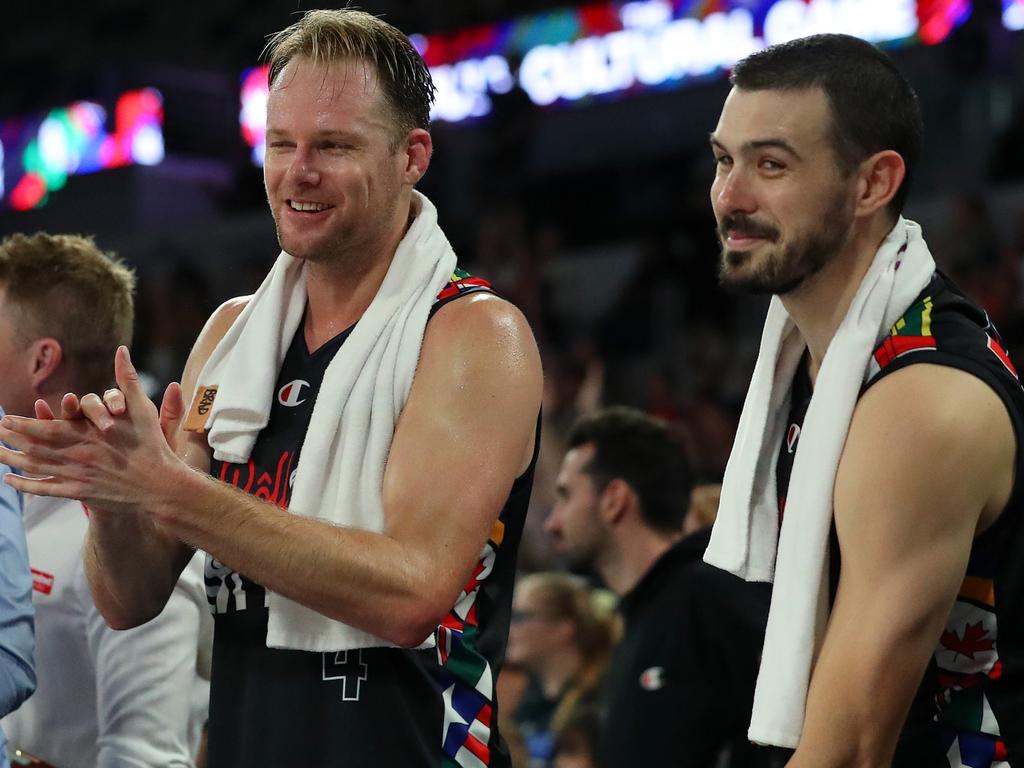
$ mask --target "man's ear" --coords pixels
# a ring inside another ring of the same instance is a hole
[[[427,171],[432,154],[432,138],[429,132],[419,127],[410,131],[406,138],[404,148],[400,151],[405,161],[404,180],[411,185],[415,185]]]
[[[628,510],[633,493],[632,489],[626,481],[620,478],[615,478],[608,483],[602,492],[599,501],[599,513],[604,523],[609,526],[615,526],[623,520]]]
[[[893,150],[884,150],[874,154],[861,163],[858,173],[857,195],[855,213],[859,216],[868,216],[887,206],[897,193],[906,177],[906,165],[901,155]]]
[[[30,374],[32,385],[37,392],[41,391],[46,383],[55,373],[63,361],[63,352],[60,342],[50,337],[43,337],[32,342],[29,346]]]

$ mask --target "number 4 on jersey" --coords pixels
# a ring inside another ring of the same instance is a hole
[[[353,651],[323,652],[323,679],[327,681],[340,679],[342,683],[342,697],[344,701],[358,701],[361,693],[361,683],[367,679],[368,666],[363,660],[363,650]]]

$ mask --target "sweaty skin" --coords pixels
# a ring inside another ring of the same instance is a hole
[[[834,516],[841,554],[841,571],[836,599],[810,681],[803,733],[789,768],[874,768],[890,764],[906,716],[964,577],[973,538],[995,521],[1006,505],[1014,482],[1016,444],[1008,412],[999,397],[980,379],[949,367],[918,364],[896,371],[870,388],[856,407],[838,469],[834,493]],[[839,173],[827,133],[833,116],[821,88],[746,91],[734,87],[726,102],[711,141],[717,169],[710,197],[723,240],[723,280],[743,288],[768,287],[778,294],[808,347],[812,381],[865,273],[894,220],[887,208],[905,178],[905,163],[898,153],[886,149],[867,157],[846,179]],[[835,245],[823,264],[811,258],[814,242]],[[840,222],[847,228],[840,236],[823,230]]]
[[[417,645],[434,629],[455,602],[515,480],[530,464],[543,383],[539,355],[527,321],[517,309],[493,295],[479,294],[443,306],[428,324],[410,397],[397,423],[383,482],[384,533],[338,527],[289,513],[209,477],[210,450],[204,436],[181,430],[182,398],[191,402],[201,369],[246,302],[231,300],[212,316],[190,355],[180,388],[170,386],[160,415],[144,394],[125,348],[115,355],[115,373],[124,404],[116,394],[65,400],[61,419],[11,419],[0,424],[0,437],[15,449],[0,449],[0,456],[38,478],[20,477],[9,482],[26,492],[82,499],[93,509],[85,561],[96,604],[112,627],[134,627],[160,612],[193,548],[199,548],[268,588],[312,609],[401,645]],[[428,167],[432,145],[428,132],[415,128],[397,140],[371,68],[360,61],[318,65],[300,57],[288,64],[272,86],[268,107],[267,194],[283,249],[307,260],[308,304],[303,328],[308,348],[315,349],[359,318],[375,296],[411,218],[411,191]]]

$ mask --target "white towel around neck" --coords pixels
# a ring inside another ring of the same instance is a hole
[[[789,415],[791,386],[806,345],[779,298],[773,296],[766,319],[759,354],[725,474],[719,512],[704,560],[750,581],[775,581],[748,737],[754,742],[795,748],[801,736],[810,674],[828,616],[828,541],[833,512],[834,480],[856,402],[869,374],[873,350],[930,281],[936,267],[917,225],[901,217],[882,243],[824,357],[802,427],[787,494],[784,525],[779,535],[776,478],[777,457]]]
[[[383,475],[397,419],[407,401],[418,361],[430,308],[456,269],[456,256],[437,222],[436,209],[424,195],[413,191],[415,219],[399,245],[378,293],[328,366],[315,403],[296,472],[288,511],[341,526],[379,532],[383,530]],[[259,431],[267,425],[281,363],[303,318],[306,304],[306,272],[303,261],[282,252],[270,273],[213,352],[199,378],[200,387],[219,386],[208,420],[208,439],[216,460],[247,463]],[[310,651],[337,651],[393,645],[359,629],[331,619],[268,590],[269,610],[267,646]],[[433,644],[430,636],[421,647]]]

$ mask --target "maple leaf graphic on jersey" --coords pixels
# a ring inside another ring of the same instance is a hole
[[[943,647],[971,659],[975,659],[975,653],[994,650],[993,640],[987,638],[988,632],[981,621],[966,625],[962,639],[955,631],[944,631],[939,642]]]

